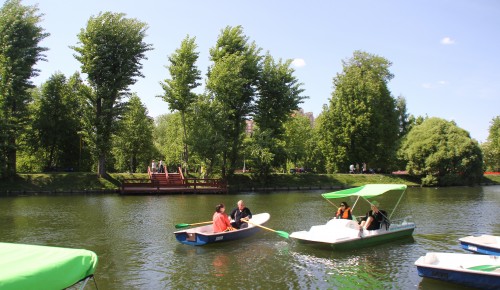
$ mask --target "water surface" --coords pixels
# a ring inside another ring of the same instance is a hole
[[[183,245],[177,242],[173,234],[175,224],[200,222],[210,220],[216,204],[223,202],[229,210],[242,198],[254,213],[267,212],[272,215],[267,227],[290,232],[309,229],[312,225],[325,223],[337,210],[316,192],[245,193],[233,195],[119,196],[115,195],[95,196],[43,196],[0,198],[0,241],[88,249],[96,252],[100,260],[95,277],[99,289],[348,289],[442,289],[446,288],[467,289],[454,284],[419,278],[414,262],[428,251],[436,251],[466,253],[460,247],[458,239],[468,235],[489,234],[500,235],[500,224],[497,218],[500,205],[500,186],[481,187],[431,188],[410,188],[407,192],[407,199],[400,204],[401,214],[412,214],[417,225],[413,237],[369,248],[339,252],[312,248],[281,237],[269,231],[263,231],[245,240],[198,247]],[[383,208],[395,203],[398,199],[383,196],[380,201]],[[94,289],[90,282],[85,289]]]

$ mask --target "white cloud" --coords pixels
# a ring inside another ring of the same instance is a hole
[[[292,65],[299,68],[302,67],[304,67],[306,64],[305,60],[300,58],[296,58],[292,61]]]
[[[445,37],[441,40],[441,44],[446,45],[450,45],[455,44],[455,40],[449,37]]]
[[[441,80],[434,83],[423,83],[421,86],[425,89],[434,89],[440,86],[444,86],[449,84],[449,82],[444,80]]]

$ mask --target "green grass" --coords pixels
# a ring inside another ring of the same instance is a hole
[[[411,186],[420,185],[407,176],[386,175],[378,174],[276,174],[269,177],[265,180],[255,178],[248,174],[237,174],[229,184],[229,187],[235,189],[264,188],[270,187],[274,188],[313,187],[317,188],[320,187],[324,188],[334,186],[359,186],[372,183],[403,183]]]
[[[483,183],[492,184],[500,184],[500,175],[484,175],[483,179]]]
[[[257,189],[314,188],[318,188],[359,186],[372,183],[402,183],[411,186],[419,186],[419,181],[407,176],[401,175],[365,174],[307,174],[276,174],[271,176],[264,180],[255,177],[249,174],[237,174],[229,183],[229,187],[230,191]],[[131,174],[129,173],[111,173],[108,178],[100,178],[94,173],[87,173],[76,172],[72,173],[51,173],[29,174],[18,174],[14,180],[8,181],[0,181],[0,192],[13,191],[83,191],[118,190],[123,179],[132,178],[149,178],[146,173]],[[500,184],[500,175],[485,175],[482,184]]]
[[[118,189],[119,185],[124,178],[147,178],[147,174],[132,174],[124,173],[110,174],[110,178],[100,178],[94,173],[71,172],[73,173],[51,173],[29,174],[18,174],[14,180],[8,181],[0,181],[0,192],[5,191],[58,191],[81,190],[113,190]]]

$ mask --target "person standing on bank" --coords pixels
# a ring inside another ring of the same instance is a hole
[[[252,218],[252,214],[249,208],[245,207],[243,200],[239,200],[237,204],[237,208],[233,209],[230,215],[230,217],[235,221],[230,224],[237,229],[244,228],[248,227],[248,223],[240,221],[243,219],[248,220]]]

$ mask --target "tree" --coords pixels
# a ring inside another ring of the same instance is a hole
[[[420,125],[415,126],[408,134],[401,147],[402,154],[407,162],[407,169],[409,174],[422,177],[422,185],[443,185],[472,184],[480,181],[483,175],[482,168],[482,155],[477,141],[471,139],[468,132],[458,127],[455,123],[438,118],[428,118]]]
[[[258,94],[255,100],[255,107],[253,110],[253,119],[256,125],[256,129],[252,137],[254,141],[247,144],[251,144],[250,157],[254,158],[254,167],[255,171],[262,175],[269,175],[273,167],[281,166],[286,167],[286,152],[284,138],[285,125],[286,121],[290,119],[293,111],[298,110],[298,106],[305,97],[300,95],[304,91],[301,87],[302,85],[293,75],[294,69],[290,67],[291,60],[276,62],[268,52],[263,60],[257,88]]]
[[[302,167],[306,167],[306,159],[308,155],[308,142],[313,136],[313,131],[310,120],[307,116],[299,114],[295,114],[289,121],[285,123],[285,146],[288,158],[292,162],[294,167],[298,167],[300,163]]]
[[[175,51],[169,58],[170,66],[167,66],[172,79],[167,79],[161,84],[165,92],[163,98],[168,104],[171,111],[178,110],[181,114],[181,119],[183,131],[184,158],[185,170],[187,171],[188,160],[189,158],[187,140],[188,136],[186,120],[186,115],[191,108],[193,103],[196,99],[197,95],[191,91],[200,85],[199,81],[201,72],[197,68],[195,64],[198,58],[199,53],[194,51],[197,47],[195,39],[188,36],[182,41],[180,48]]]
[[[491,125],[489,129],[489,134],[486,142],[482,144],[486,169],[489,171],[496,171],[496,172],[500,171],[500,116],[494,117],[491,122]]]
[[[257,82],[259,73],[261,56],[259,56],[260,49],[253,43],[249,44],[247,37],[243,35],[243,30],[241,26],[231,27],[227,26],[219,36],[215,47],[210,49],[210,57],[214,64],[209,69],[207,83],[207,88],[213,96],[214,102],[218,103],[215,107],[220,109],[221,122],[216,127],[218,132],[224,141],[224,150],[222,153],[222,175],[225,177],[232,174],[235,169],[238,153],[242,143],[245,124],[245,120],[252,111],[252,105],[255,98]]]
[[[320,132],[325,142],[325,155],[328,171],[345,171],[350,164],[363,162],[381,168],[388,169],[395,158],[396,146],[398,135],[399,122],[394,100],[386,84],[394,77],[389,70],[391,62],[382,57],[355,50],[353,57],[343,61],[343,72],[338,74],[333,80],[334,90],[328,107],[324,109]]]
[[[256,103],[253,119],[262,131],[270,130],[273,137],[280,138],[284,131],[284,123],[290,119],[293,112],[299,109],[299,105],[306,97],[300,95],[305,90],[300,87],[304,84],[298,82],[294,74],[294,69],[290,67],[292,60],[288,60],[284,62],[280,59],[277,64],[269,53],[264,58],[258,84],[258,96]]]
[[[78,101],[78,97],[71,89],[65,76],[59,72],[51,76],[48,81],[41,86],[41,92],[40,97],[35,100],[37,110],[34,111],[33,132],[30,144],[34,146],[35,151],[39,150],[43,152],[42,157],[43,167],[47,170],[51,170],[55,168],[75,168],[78,166],[77,161],[78,156],[80,123],[79,112],[81,107]]]
[[[122,118],[119,122],[119,128],[117,133],[114,137],[113,155],[116,161],[115,168],[120,171],[128,170],[130,172],[138,172],[138,170],[144,172],[149,164],[150,158],[154,150],[153,138],[154,122],[152,118],[148,116],[148,112],[145,106],[137,95],[133,94],[128,103]]]
[[[135,78],[144,76],[140,73],[142,66],[140,61],[146,58],[145,53],[153,48],[144,42],[147,25],[135,19],[125,18],[125,14],[106,12],[90,18],[85,29],[81,30],[78,36],[80,46],[72,47],[76,51],[75,58],[82,63],[81,70],[88,75],[88,81],[94,92],[91,102],[95,115],[94,123],[96,152],[98,163],[98,174],[104,177],[106,173],[106,159],[111,149],[111,136],[114,131],[114,122],[120,114],[122,106],[120,101],[129,86],[136,82]]]
[[[180,112],[174,112],[176,113],[160,115],[156,119],[156,126],[154,132],[155,145],[159,152],[165,159],[165,165],[170,166],[178,166],[183,160],[182,126]]]
[[[20,0],[7,0],[0,11],[0,130],[0,178],[12,178],[16,173],[17,136],[21,135],[29,116],[27,106],[31,98],[28,89],[33,87],[30,78],[37,75],[38,71],[32,67],[40,60],[44,60],[43,52],[48,49],[38,46],[40,42],[50,34],[44,33],[42,27],[38,26],[41,21],[41,17],[36,6],[22,6]]]

